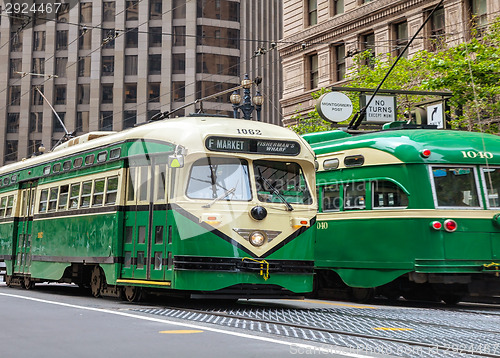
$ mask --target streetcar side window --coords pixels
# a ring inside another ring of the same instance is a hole
[[[56,173],[61,171],[61,163],[57,163],[53,165],[53,173]]]
[[[366,208],[366,189],[365,182],[353,182],[349,183],[344,183],[344,210],[360,210]]]
[[[129,169],[129,173],[127,191],[127,201],[135,201],[135,193],[137,185],[136,178],[136,168],[132,167],[130,168]]]
[[[481,167],[482,173],[484,186],[486,189],[487,204],[488,208],[500,208],[500,200],[499,196],[500,190],[500,168],[495,168],[487,167],[489,168]]]
[[[69,160],[65,161],[63,163],[63,170],[66,171],[71,169],[71,161]]]
[[[105,151],[98,153],[97,160],[98,164],[99,163],[103,162],[107,160],[107,152]]]
[[[39,211],[41,213],[46,211],[47,210],[48,196],[48,189],[43,189],[41,192],[40,196]]]
[[[477,187],[477,182],[474,167],[436,167],[432,166],[431,171],[433,181],[434,197],[438,207],[449,207],[454,208],[471,207],[475,207],[479,208],[480,204]]]
[[[89,207],[90,205],[91,197],[92,185],[92,181],[90,181],[82,183],[82,191],[81,196],[80,207]]]
[[[69,185],[62,185],[60,188],[58,206],[58,210],[65,210],[67,207],[68,199]]]
[[[121,152],[121,148],[117,148],[110,150],[110,160],[112,159],[116,159],[120,157]]]
[[[166,197],[165,193],[166,189],[166,166],[164,165],[160,165],[155,167],[156,181],[157,185],[155,193],[155,201],[163,201]]]
[[[69,209],[76,209],[78,208],[80,192],[80,183],[76,183],[71,185],[70,196],[69,205]]]
[[[10,217],[12,214],[14,203],[14,195],[10,195],[7,200],[7,204],[5,216],[8,217]]]
[[[54,211],[56,210],[58,197],[58,192],[59,188],[57,187],[55,188],[51,188],[49,192],[49,198],[48,207],[48,211]]]
[[[105,203],[106,205],[110,205],[115,204],[117,200],[118,186],[118,178],[116,175],[115,177],[111,177],[107,179],[106,196]]]
[[[104,193],[105,179],[99,179],[94,181],[94,190],[93,195],[92,206],[102,206],[103,204]]]
[[[2,197],[0,204],[0,217],[3,217],[5,215],[5,211],[7,199],[7,197]]]
[[[74,159],[73,163],[73,167],[75,168],[79,168],[81,167],[83,162],[83,158],[81,157]]]
[[[148,166],[144,166],[139,168],[139,173],[140,177],[139,182],[139,196],[138,200],[141,201],[148,201],[149,197],[150,180],[149,179],[149,168]]]
[[[94,162],[94,158],[95,158],[94,154],[90,154],[85,157],[85,165],[92,165]]]
[[[322,208],[324,212],[336,211],[340,211],[341,203],[340,190],[340,186],[338,183],[333,185],[328,185],[323,187],[323,197]]]
[[[405,192],[396,184],[390,181],[383,180],[379,181],[372,181],[372,206],[374,209],[381,208],[404,208],[408,206],[408,198]]]

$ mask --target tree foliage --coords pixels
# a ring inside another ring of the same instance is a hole
[[[433,52],[422,50],[407,59],[402,57],[384,83],[381,89],[440,91],[449,91],[454,94],[449,101],[451,111],[448,113],[451,119],[450,124],[453,128],[499,133],[500,110],[500,16],[479,34],[475,33],[468,41]],[[386,54],[371,59],[372,67],[364,65],[367,53],[356,55],[354,69],[348,75],[349,87],[376,88],[396,59]],[[322,120],[315,109],[306,116],[297,116],[298,125],[291,127],[299,133],[305,133],[331,129],[331,123]],[[397,95],[398,119],[405,120],[404,113],[414,108],[416,104],[430,99],[419,96]],[[355,114],[359,108],[357,94],[347,93],[353,102]],[[328,90],[322,89],[312,95],[315,99]]]

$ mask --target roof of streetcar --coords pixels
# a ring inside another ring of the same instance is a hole
[[[500,137],[496,135],[474,132],[450,130],[424,129],[399,129],[397,130],[386,130],[356,135],[352,135],[339,130],[327,132],[307,134],[303,136],[309,143],[318,156],[353,149],[370,148],[386,152],[406,163],[443,163],[500,164]],[[420,154],[425,149],[430,150],[431,154],[427,159]]]

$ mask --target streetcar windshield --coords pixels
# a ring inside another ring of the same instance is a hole
[[[500,206],[499,194],[500,190],[500,168],[484,168],[483,166],[482,170],[483,178],[487,192],[488,208],[499,208]]]
[[[257,189],[258,199],[263,202],[281,203],[285,201],[290,204],[312,204],[312,198],[306,183],[305,177],[299,164],[291,162],[282,162],[262,160],[254,161],[254,170]]]
[[[475,172],[473,167],[432,167],[432,175],[434,183],[434,192],[435,198],[439,207],[479,207],[480,204],[478,194],[476,177]]]
[[[228,158],[207,157],[198,160],[193,164],[187,187],[187,196],[192,199],[225,200],[247,201],[251,200],[251,192],[249,176],[248,164],[247,160],[235,158]]]

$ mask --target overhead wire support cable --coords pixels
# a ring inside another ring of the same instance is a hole
[[[400,59],[405,53],[408,49],[419,33],[424,27],[430,19],[434,13],[442,4],[444,0],[440,0],[440,1],[433,9],[424,21],[420,27],[415,33],[411,39],[400,53],[379,84],[363,108],[358,111],[348,125],[347,130],[355,130],[358,128],[366,114],[367,109],[379,91],[381,87],[392,71],[397,64]]]

